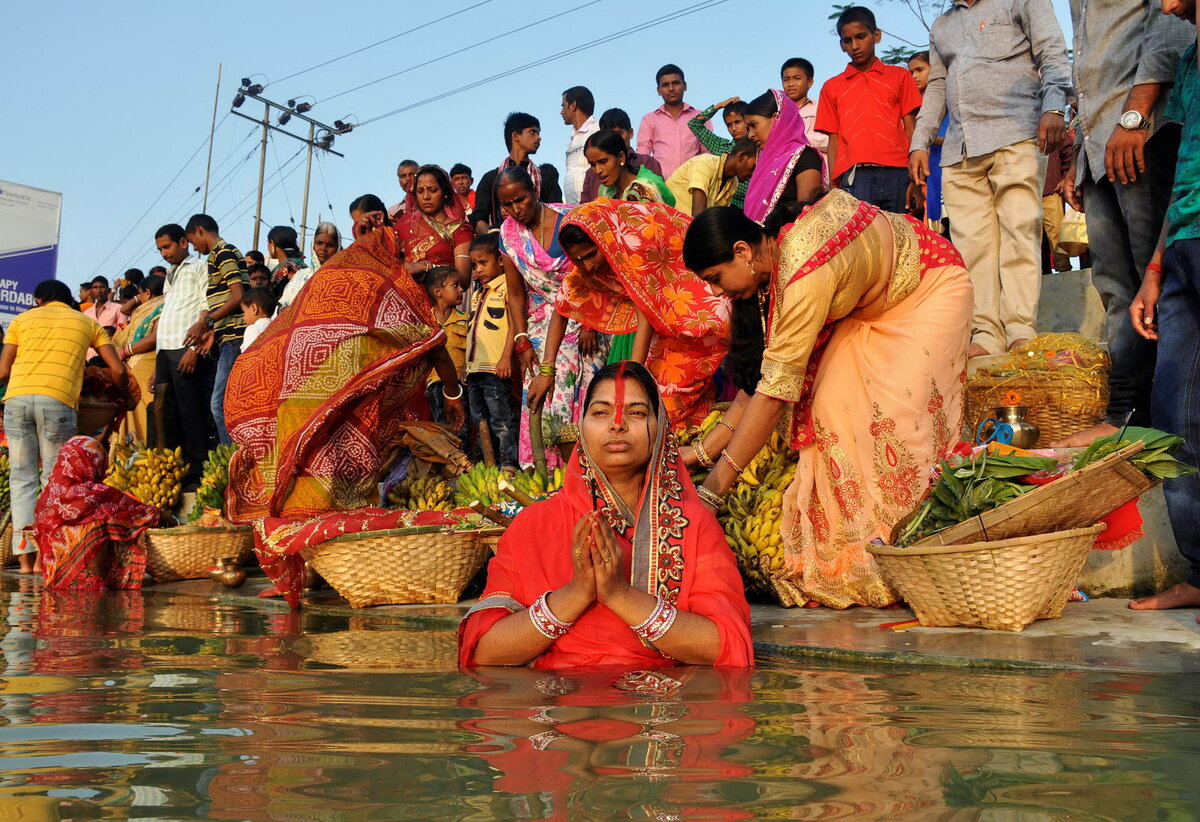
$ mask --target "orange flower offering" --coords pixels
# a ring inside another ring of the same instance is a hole
[[[1003,399],[1006,406],[1016,406],[1020,405],[1022,397],[1020,393],[1014,390],[1009,390],[1004,395]]]

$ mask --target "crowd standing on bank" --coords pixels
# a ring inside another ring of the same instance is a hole
[[[633,122],[621,107],[601,111],[587,86],[571,86],[558,101],[565,134],[561,169],[544,161],[542,122],[515,111],[501,124],[504,150],[477,181],[469,166],[400,161],[398,203],[368,192],[348,205],[352,236],[321,222],[306,250],[291,227],[273,227],[264,253],[234,248],[208,214],[161,227],[152,238],[167,267],[149,276],[128,270],[118,301],[103,276],[81,286],[82,314],[65,285],[47,282],[6,334],[0,376],[9,380],[4,419],[12,452],[14,549],[30,571],[33,551],[21,535],[60,447],[73,432],[84,362],[104,363],[114,384],[133,378],[145,400],[130,432],[184,450],[192,485],[211,445],[234,442],[242,447],[231,465],[230,515],[237,521],[319,518],[366,505],[396,423],[421,418],[447,422],[473,450],[483,421],[500,465],[511,471],[536,462],[529,425],[539,425],[547,462],[580,474],[571,504],[583,505],[617,440],[588,442],[580,427],[628,432],[643,417],[663,430],[695,424],[721,399],[733,404],[713,434],[678,453],[656,433],[633,474],[657,484],[676,464],[711,469],[697,496],[711,509],[786,413],[801,459],[786,515],[787,575],[797,602],[885,605],[895,600],[862,547],[916,504],[930,468],[956,439],[963,401],[959,377],[968,358],[1003,353],[1035,336],[1044,252],[1052,263],[1064,201],[1087,216],[1094,281],[1106,308],[1112,398],[1106,419],[1064,444],[1081,444],[1128,422],[1150,423],[1189,439],[1183,458],[1195,465],[1200,442],[1195,374],[1200,317],[1196,283],[1198,115],[1195,10],[1191,0],[1073,0],[1073,65],[1049,0],[958,0],[934,21],[928,46],[902,66],[885,64],[876,52],[884,34],[868,8],[847,7],[836,21],[846,69],[820,83],[803,57],[784,59],[779,76],[701,110],[689,103],[685,69],[668,62],[653,77],[662,105]],[[674,557],[684,567],[696,548],[645,544],[631,531],[639,502],[617,490],[605,518],[586,517],[574,531],[575,565],[546,569],[547,584],[568,586],[532,604],[512,597],[525,583],[504,581],[503,613],[535,607],[549,637],[598,600],[624,621],[661,618],[662,595],[680,604],[673,580],[642,581],[655,602],[601,588],[595,564],[622,550]],[[1136,607],[1200,606],[1200,479],[1168,481],[1166,494],[1180,548],[1196,569],[1187,582]],[[477,617],[467,658],[525,661],[546,651],[537,635],[506,626],[503,614]],[[721,614],[678,621],[704,641],[666,641],[683,659],[741,659]],[[685,495],[681,523],[709,518]],[[625,414],[626,382],[641,410]],[[276,582],[296,572],[280,560]]]

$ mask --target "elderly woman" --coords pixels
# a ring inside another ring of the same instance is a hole
[[[730,346],[729,302],[714,295],[709,286],[684,267],[682,255],[683,239],[691,218],[672,208],[659,204],[597,200],[572,209],[565,220],[558,240],[576,267],[565,279],[555,318],[550,327],[547,352],[555,352],[568,318],[608,334],[630,334],[634,337],[630,359],[647,366],[661,388],[672,423],[679,428],[701,423],[715,399],[714,376]],[[535,406],[559,377],[540,374],[528,393]]]
[[[563,280],[574,267],[558,241],[558,232],[569,206],[540,203],[531,176],[521,167],[510,167],[496,177],[496,192],[506,217],[500,229],[500,249],[508,288],[509,316],[524,379],[519,445],[519,459],[524,466],[535,462],[529,432],[528,388],[533,378],[544,371],[555,375],[554,387],[542,412],[543,442],[571,447],[578,437],[576,424],[582,399],[594,374],[604,365],[609,339],[573,320],[567,323],[553,359],[545,359],[547,335]],[[550,468],[564,461],[552,450],[546,456]]]
[[[299,270],[289,280],[279,300],[279,306],[281,310],[295,301],[297,295],[314,273],[341,249],[341,237],[337,226],[331,222],[321,222],[314,232],[312,249],[316,264]]]
[[[769,291],[771,305],[760,379],[753,397],[740,394],[725,426],[717,426],[695,453],[716,464],[699,492],[714,508],[786,413],[790,412],[792,445],[800,451],[798,470],[785,499],[781,526],[788,565],[776,585],[797,605],[813,602],[841,609],[853,604],[886,606],[896,599],[865,549],[867,542],[885,536],[927,488],[929,471],[957,438],[962,408],[962,384],[972,312],[972,291],[960,257],[949,243],[913,218],[885,213],[836,189],[807,211],[778,237],[731,207],[710,208],[693,221],[683,247],[684,262],[718,292],[739,300]]]
[[[572,458],[563,491],[522,511],[508,528],[489,567],[485,592],[460,625],[459,660],[462,666],[529,665],[537,669],[600,666],[635,667],[688,664],[748,667],[753,661],[748,609],[740,576],[719,524],[697,497],[677,451],[668,418],[651,375],[635,362],[608,365],[594,378],[585,400],[580,445]]]
[[[465,289],[470,283],[470,265],[469,246],[474,235],[454,199],[452,186],[448,175],[440,166],[426,165],[418,169],[414,192],[417,207],[396,217],[395,227],[402,246],[406,270],[415,277],[438,266],[454,267],[460,275],[460,283]]]

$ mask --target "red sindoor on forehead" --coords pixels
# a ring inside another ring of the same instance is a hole
[[[614,423],[619,426],[622,424],[624,413],[625,376],[626,366],[626,362],[622,361],[619,365],[616,377],[615,392],[615,402]]]

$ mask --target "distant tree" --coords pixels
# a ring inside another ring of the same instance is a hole
[[[913,48],[906,46],[893,46],[884,50],[880,58],[884,63],[893,65],[906,64],[913,54],[917,53]]]

